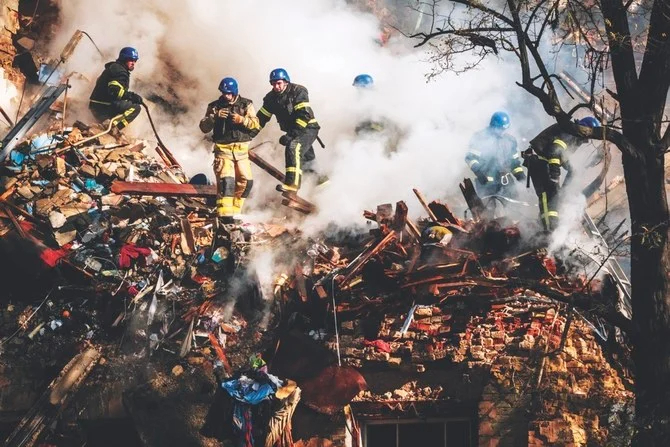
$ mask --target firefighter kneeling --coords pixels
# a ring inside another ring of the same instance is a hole
[[[563,132],[557,124],[539,135],[530,142],[530,148],[523,154],[524,164],[528,169],[528,178],[533,184],[539,203],[540,219],[546,232],[551,232],[557,228],[559,220],[559,214],[558,210],[559,202],[561,168],[567,171],[566,177],[563,183],[563,187],[567,186],[573,176],[573,170],[568,157],[568,151],[572,152],[587,141],[586,139]],[[578,120],[575,124],[593,128],[600,127],[600,123],[595,117],[588,117]]]
[[[216,206],[217,214],[223,223],[233,223],[235,216],[240,214],[245,200],[248,197],[253,184],[250,161],[248,155],[249,143],[259,130],[259,123],[251,100],[238,95],[238,83],[234,78],[226,77],[220,82],[219,89],[222,94],[220,98],[208,104],[205,117],[200,121],[200,128],[203,133],[213,131],[214,151],[215,157],[213,166],[217,182],[217,199]]]

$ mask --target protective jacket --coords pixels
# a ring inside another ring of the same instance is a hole
[[[100,121],[108,119],[112,120],[111,124],[115,126],[119,129],[122,129],[139,116],[141,109],[142,98],[137,94],[129,90],[130,72],[120,61],[114,61],[106,64],[102,74],[98,77],[96,84],[90,97],[89,107],[93,115]]]
[[[205,133],[213,131],[212,140],[218,144],[226,144],[238,142],[247,142],[252,140],[259,128],[259,123],[251,100],[240,96],[232,103],[229,103],[223,96],[208,104],[205,116],[200,123],[200,129]],[[226,119],[217,116],[218,111],[222,109],[229,109],[230,114]],[[231,118],[233,113],[243,116],[243,122],[238,124],[234,123]]]
[[[289,83],[285,90],[280,93],[273,91],[269,92],[263,99],[263,106],[258,110],[258,116],[260,124],[260,129],[264,127],[274,114],[275,115],[281,129],[291,138],[297,137],[304,133],[306,129],[314,130],[318,130],[320,127],[315,117],[309,101],[307,89],[299,84]]]
[[[105,68],[101,75],[97,79],[96,84],[90,96],[91,103],[106,105],[113,105],[124,99],[137,104],[139,96],[129,90],[130,72],[119,60],[105,64]]]
[[[512,175],[518,180],[524,179],[521,156],[517,149],[517,143],[515,138],[508,134],[500,134],[490,126],[474,134],[469,145],[469,150],[464,159],[479,181],[480,189],[489,194],[499,193],[507,184],[513,184]]]

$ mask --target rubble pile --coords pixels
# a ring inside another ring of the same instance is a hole
[[[308,302],[303,290],[313,288],[316,300],[336,314],[337,327],[329,322],[324,329],[309,327],[309,336],[324,343],[345,365],[360,370],[363,376],[385,368],[415,378],[398,387],[384,389],[378,385],[360,392],[351,403],[385,405],[390,409],[403,408],[402,403],[414,404],[460,400],[452,388],[458,384],[432,386],[420,378],[429,371],[458,371],[455,377],[468,383],[470,377],[485,371],[491,377],[482,392],[479,407],[479,439],[494,445],[509,437],[509,427],[520,421],[530,429],[516,441],[544,446],[568,439],[580,446],[595,440],[611,440],[633,413],[630,372],[604,353],[591,328],[602,321],[594,314],[574,309],[580,295],[587,296],[592,308],[612,306],[616,299],[616,291],[609,288],[607,279],[600,281],[570,271],[545,252],[522,240],[519,229],[507,219],[473,219],[466,221],[456,218],[445,204],[434,202],[426,206],[432,218],[415,223],[407,218],[407,206],[399,201],[394,211],[391,205],[381,205],[376,212],[366,211],[363,215],[379,225],[360,246],[335,242],[318,245],[311,250],[312,259],[297,270],[302,273],[286,281],[283,291],[286,300]],[[631,433],[618,433],[622,442]],[[524,409],[535,408],[532,416]]]
[[[277,224],[217,224],[210,199],[194,194],[113,194],[113,182],[184,185],[186,179],[180,168],[160,154],[158,160],[148,155],[149,145],[103,134],[105,129],[78,123],[64,130],[56,126],[17,145],[2,168],[0,203],[0,236],[32,242],[46,270],[54,272],[40,306],[16,305],[27,297],[11,296],[12,304],[3,310],[2,350],[29,363],[43,355],[45,348],[63,355],[42,366],[60,367],[83,346],[95,346],[106,357],[105,376],[95,372],[85,390],[133,371],[149,383],[129,394],[126,402],[134,419],[142,421],[142,437],[151,440],[151,433],[166,433],[162,426],[150,423],[152,410],[146,403],[158,397],[174,400],[174,411],[185,411],[177,383],[215,372],[220,380],[238,377],[257,353],[265,353],[270,366],[288,330],[298,331],[313,344],[325,346],[342,368],[327,363],[313,376],[286,375],[303,387],[303,404],[328,416],[339,412],[347,403],[394,405],[460,401],[452,384],[424,383],[420,377],[441,369],[456,371],[462,379],[485,372],[491,379],[480,394],[479,436],[494,443],[506,436],[505,427],[521,417],[528,441],[540,446],[569,436],[577,446],[584,440],[604,440],[629,413],[628,403],[615,410],[614,402],[631,402],[630,384],[622,379],[622,368],[612,368],[588,326],[613,310],[619,296],[611,282],[571,271],[566,264],[551,257],[509,219],[491,217],[466,180],[462,188],[473,216],[460,220],[445,203],[427,203],[419,191],[414,191],[429,217],[414,223],[404,202],[380,205],[376,211],[364,211],[364,217],[378,226],[364,235],[325,234],[315,241]],[[252,247],[276,253],[273,282],[262,284],[250,265]],[[386,368],[416,377],[397,387],[366,386],[366,373]],[[193,432],[205,415],[201,407],[187,422]],[[159,367],[151,374],[144,372],[148,358]],[[519,406],[536,408],[535,415],[519,414]],[[332,383],[333,394],[323,393],[323,383]],[[601,411],[590,408],[593,400],[602,404]],[[174,413],[160,420],[179,420]]]
[[[142,141],[130,143],[122,136],[99,135],[104,129],[79,123],[61,133],[57,125],[43,133],[29,138],[13,150],[2,168],[0,215],[0,237],[25,239],[35,246],[44,268],[58,273],[51,284],[43,275],[45,295],[55,283],[41,307],[11,305],[3,310],[4,324],[3,335],[8,336],[16,329],[13,339],[19,343],[23,335],[36,342],[59,331],[65,324],[72,339],[107,345],[125,327],[132,326],[122,341],[136,356],[148,355],[160,349],[184,359],[183,366],[219,363],[231,374],[229,349],[243,341],[248,348],[234,364],[244,364],[262,336],[257,326],[249,325],[249,319],[264,300],[255,279],[243,269],[250,247],[283,243],[280,236],[289,232],[278,224],[248,224],[217,227],[212,211],[213,207],[207,200],[187,197],[174,198],[118,195],[109,191],[114,181],[183,183],[182,171],[150,156],[147,143]],[[21,289],[7,301],[20,302],[30,298]],[[243,316],[236,306],[251,311]],[[8,338],[2,345],[12,346]]]

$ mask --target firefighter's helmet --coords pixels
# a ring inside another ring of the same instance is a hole
[[[370,88],[374,85],[374,81],[371,75],[367,74],[360,74],[355,77],[355,78],[352,85],[358,88]]]
[[[283,80],[287,82],[290,82],[290,78],[286,70],[282,68],[277,68],[273,70],[270,73],[269,79],[270,83],[280,80]]]
[[[120,50],[118,58],[119,61],[136,61],[139,59],[139,55],[137,50],[135,48],[131,47],[125,47]]]
[[[493,128],[501,129],[505,129],[509,128],[511,121],[509,115],[505,112],[499,111],[494,113],[491,117],[489,126]]]
[[[219,91],[224,94],[228,93],[232,94],[237,97],[238,93],[238,83],[234,78],[230,77],[226,77],[221,80],[219,87]]]

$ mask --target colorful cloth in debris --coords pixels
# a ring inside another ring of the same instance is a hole
[[[241,404],[235,404],[233,408],[233,414],[232,421],[234,429],[239,435],[239,441],[238,445],[241,447],[254,447],[254,440],[252,432],[253,427],[252,422],[251,408],[249,405]]]
[[[72,244],[68,244],[58,249],[53,249],[47,248],[40,253],[40,257],[44,263],[50,267],[55,267],[59,263],[61,259],[67,256],[70,252]]]
[[[367,340],[363,341],[365,346],[370,346],[376,348],[377,351],[382,352],[390,353],[391,351],[391,347],[389,343],[379,339],[373,341]]]
[[[238,401],[241,402],[252,405],[256,405],[276,393],[277,385],[270,381],[265,382],[267,383],[260,383],[243,375],[238,379],[230,380],[222,383],[222,387],[227,391],[229,395]]]
[[[131,264],[131,259],[137,259],[140,255],[145,257],[150,255],[151,251],[149,248],[139,247],[132,243],[128,243],[121,248],[119,256],[119,268],[129,268]]]

